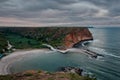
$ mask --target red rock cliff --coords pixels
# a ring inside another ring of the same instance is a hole
[[[64,44],[66,48],[70,48],[74,46],[73,45],[79,42],[86,40],[92,40],[93,39],[92,35],[88,29],[89,28],[78,29],[80,28],[74,28],[70,31],[71,32],[67,34],[64,39]]]
[[[42,43],[46,43],[51,45],[56,48],[61,49],[65,49],[73,47],[73,45],[74,45],[80,42],[85,40],[89,40],[93,39],[92,35],[89,30],[88,28],[82,27],[47,27],[33,28],[34,27],[29,28],[25,27],[27,28],[4,28],[3,31],[7,30],[5,31],[8,32],[8,31],[14,33],[14,34],[18,34],[28,38],[32,38],[41,42],[40,46]]]

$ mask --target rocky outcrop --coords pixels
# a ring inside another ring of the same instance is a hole
[[[92,40],[93,39],[92,35],[88,29],[89,28],[78,29],[80,28],[76,28],[74,29],[73,27],[73,29],[70,33],[66,35],[64,39],[64,43],[66,48],[70,48],[74,46],[76,44],[80,42],[88,40]]]
[[[0,31],[6,34],[6,33],[10,35],[10,34],[14,34],[19,35],[22,37],[24,37],[37,40],[37,42],[38,40],[40,44],[37,45],[47,44],[51,45],[56,48],[59,49],[66,49],[71,48],[76,44],[80,43],[80,42],[88,40],[92,40],[93,39],[92,35],[89,30],[88,28],[82,27],[41,27],[33,28],[35,27],[27,28],[28,27],[24,28],[16,28],[12,27],[14,28],[0,28]],[[16,44],[13,42],[12,42],[12,43]]]
[[[82,69],[75,67],[62,67],[58,70],[61,71],[71,73],[75,73],[79,75],[82,75],[83,69]]]

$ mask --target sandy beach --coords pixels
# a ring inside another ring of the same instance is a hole
[[[17,50],[9,55],[4,57],[0,60],[0,75],[11,74],[9,67],[11,66],[11,64],[15,62],[16,61],[17,61],[21,60],[25,58],[25,56],[29,56],[34,54],[47,53],[53,52],[53,49],[52,51],[48,49],[27,49],[25,50]],[[86,55],[91,56],[91,55],[92,54],[92,55],[96,55],[96,56],[98,55],[94,54],[93,53],[86,50],[82,49],[70,48],[72,49],[68,49],[64,51],[65,50],[57,50],[58,52],[63,53],[67,51],[72,52],[80,53],[84,53],[87,51],[87,52],[91,53],[91,54],[87,54],[86,52]]]
[[[47,53],[51,51],[47,49],[34,49],[32,50],[18,50],[5,57],[3,57],[0,61],[0,75],[10,74],[9,68],[8,67],[13,63],[16,61],[21,59],[25,57],[24,56],[37,53]]]
[[[17,50],[9,55],[8,55],[4,57],[0,60],[0,75],[11,74],[10,70],[9,69],[10,65],[16,61],[21,60],[26,57],[23,57],[28,55],[29,56],[34,54],[47,53],[53,52],[51,50],[47,49],[26,49],[24,50]],[[73,51],[76,51],[76,49],[74,50],[73,48]],[[71,50],[72,50],[72,49],[71,48]]]

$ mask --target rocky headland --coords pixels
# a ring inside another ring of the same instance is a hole
[[[25,38],[37,40],[39,44],[35,44],[38,45],[40,46],[37,46],[39,48],[44,46],[41,46],[43,44],[48,44],[58,49],[66,49],[71,48],[76,44],[81,42],[82,41],[92,40],[93,39],[92,35],[89,30],[88,28],[82,27],[49,27],[33,28],[34,27],[30,28],[13,28],[7,27],[9,28],[0,28],[0,31],[6,35],[7,33],[8,37],[7,35],[8,39],[7,37],[8,41],[10,39],[12,38],[9,38],[9,35],[14,34],[21,36],[19,37],[23,37]],[[23,42],[18,40],[16,41],[12,40],[10,40],[10,43],[17,48],[17,46],[21,45],[22,43]],[[28,45],[25,47],[32,47],[32,44],[31,46],[32,42],[31,41],[27,41]],[[20,48],[25,46],[26,45],[19,47]],[[18,41],[19,41],[20,42],[16,42]],[[15,44],[18,43],[17,45]]]

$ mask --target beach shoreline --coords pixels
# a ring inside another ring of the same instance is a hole
[[[11,73],[9,69],[9,66],[13,64],[11,63],[13,63],[18,60],[22,58],[24,58],[25,55],[28,55],[38,53],[46,53],[52,51],[48,49],[27,49],[23,50],[17,50],[10,54],[4,57],[0,60],[0,75],[12,74]]]
[[[35,54],[45,53],[49,53],[54,51],[58,51],[58,52],[62,53],[66,52],[65,53],[69,51],[72,52],[82,53],[86,53],[86,55],[92,57],[93,58],[97,58],[97,56],[100,56],[98,54],[91,51],[87,49],[82,49],[72,48],[65,51],[58,50],[54,49],[56,50],[52,50],[45,48],[41,49],[20,49],[22,50],[19,49],[8,55],[4,57],[0,60],[0,75],[12,74],[12,71],[10,69],[11,65],[15,62],[21,60],[25,58],[25,56],[29,56]]]

